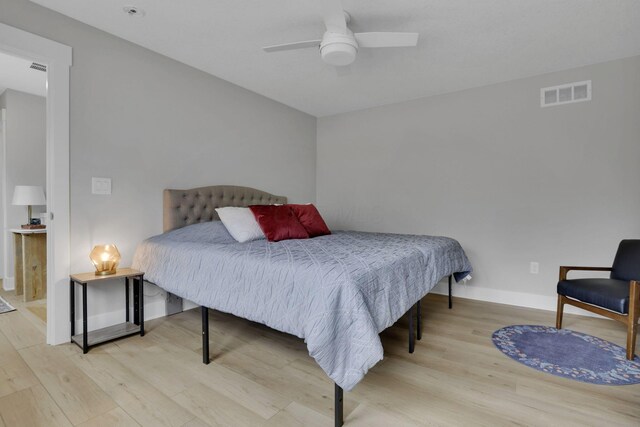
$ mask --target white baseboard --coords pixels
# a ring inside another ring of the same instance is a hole
[[[2,281],[3,290],[8,291],[14,290],[15,288],[15,284],[14,277],[4,277]]]
[[[457,297],[522,307],[538,309],[555,312],[557,308],[557,295],[544,295],[516,292],[490,288],[477,287],[470,284],[458,284],[454,283],[452,287],[452,295]],[[574,314],[593,317],[601,317],[587,311],[569,305],[565,305],[564,313]],[[431,292],[444,295],[448,295],[448,287],[447,283],[439,283]]]

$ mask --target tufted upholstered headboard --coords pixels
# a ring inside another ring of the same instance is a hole
[[[273,195],[269,193],[248,187],[220,185],[183,190],[165,189],[163,195],[163,231],[165,232],[196,223],[220,220],[214,208],[231,206],[238,207],[245,207],[250,205],[271,204],[284,204],[288,202],[286,197]]]

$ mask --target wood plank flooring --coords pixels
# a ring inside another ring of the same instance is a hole
[[[201,363],[200,311],[194,310],[146,323],[146,337],[134,336],[96,347],[85,356],[76,345],[45,346],[44,323],[9,293],[1,293],[19,310],[0,315],[0,427],[25,426],[239,426],[310,426],[327,427],[333,425],[333,384],[308,355],[303,341],[251,322],[213,311],[210,315],[212,364],[206,366]],[[424,333],[413,355],[407,353],[407,323],[404,319],[382,334],[385,357],[352,392],[345,393],[345,426],[490,425],[546,425],[640,426],[640,385],[619,387],[589,385],[544,374],[514,362],[495,350],[490,338],[493,331],[508,324],[554,324],[554,313],[456,298],[453,310],[446,309],[446,298],[430,294],[423,303]],[[625,329],[611,320],[567,315],[564,326],[625,345]]]

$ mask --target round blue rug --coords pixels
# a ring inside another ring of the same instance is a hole
[[[553,327],[530,325],[515,325],[502,328],[494,332],[492,338],[494,345],[506,355],[515,360],[532,368],[558,376],[588,383],[608,385],[627,385],[640,383],[640,358],[636,355],[633,361],[626,360],[625,349],[608,341],[592,336],[566,329],[557,329]]]

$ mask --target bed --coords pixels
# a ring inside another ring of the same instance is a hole
[[[337,231],[328,236],[269,243],[265,239],[238,244],[226,231],[215,211],[216,207],[287,203],[287,198],[245,187],[227,186],[212,186],[186,190],[164,190],[164,233],[147,239],[139,245],[134,256],[133,267],[145,272],[145,279],[171,293],[194,302],[202,307],[203,337],[203,363],[209,363],[208,308],[214,309],[264,324],[279,331],[294,335],[305,340],[310,354],[335,383],[336,425],[342,425],[342,389],[351,390],[384,355],[379,333],[393,324],[407,312],[443,278],[452,275],[458,280],[465,278],[473,270],[459,242],[446,237],[440,237]]]

